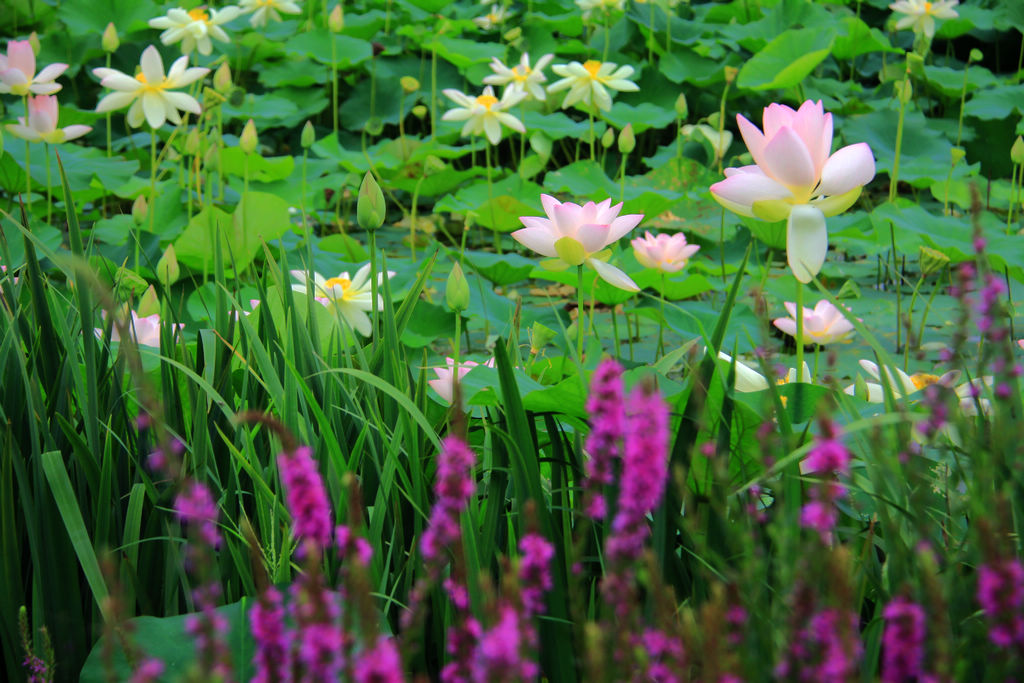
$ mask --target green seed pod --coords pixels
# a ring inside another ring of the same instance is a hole
[[[979,62],[983,60],[983,53],[979,49],[975,48],[970,51],[969,56],[969,62]]]
[[[965,158],[966,152],[963,147],[955,146],[951,148],[951,162],[954,167]]]
[[[357,222],[364,230],[373,231],[381,227],[385,219],[386,207],[384,196],[380,187],[371,173],[367,171],[360,186],[357,201]]]
[[[419,119],[423,119],[427,115],[428,111],[427,107],[424,105],[417,105],[412,108],[411,112],[415,117]]]
[[[404,76],[399,80],[404,93],[408,95],[419,90],[421,86],[419,80],[411,76]]]
[[[922,275],[927,276],[939,271],[949,264],[951,260],[946,254],[935,249],[925,246],[919,246],[919,261]]]

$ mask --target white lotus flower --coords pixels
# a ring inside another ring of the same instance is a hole
[[[370,264],[366,263],[351,278],[346,271],[335,277],[326,279],[317,272],[312,273],[314,299],[326,307],[333,307],[349,326],[364,336],[370,336],[372,329],[372,324],[367,312],[373,310],[372,287],[369,279],[370,271]],[[292,269],[291,275],[304,284],[293,284],[292,289],[297,292],[307,293],[307,272]],[[382,310],[384,303],[383,298],[378,294],[377,309]],[[383,281],[384,273],[379,273],[378,284]],[[388,278],[395,275],[395,271],[387,271]]]
[[[465,121],[462,131],[462,136],[485,134],[491,144],[498,144],[502,136],[501,126],[503,125],[521,133],[526,132],[522,122],[506,111],[520,102],[526,96],[525,92],[506,88],[500,100],[494,94],[493,88],[489,84],[480,96],[473,98],[455,89],[446,89],[442,92],[459,106],[448,111],[441,117],[444,121]]]
[[[500,5],[492,5],[489,13],[485,15],[473,18],[473,23],[482,30],[491,30],[497,28],[503,23],[509,19],[510,14],[504,6]]]
[[[932,384],[940,383],[948,386],[955,382],[960,375],[960,371],[954,370],[941,375],[926,373],[920,373],[908,374],[897,367],[884,367],[885,381],[896,400],[913,394]],[[872,403],[882,403],[885,399],[885,390],[882,377],[883,372],[875,362],[863,359],[858,362],[864,370],[874,381],[865,383],[867,391],[867,396],[863,398]],[[856,395],[856,384],[845,387],[844,392],[849,395]]]
[[[591,105],[608,112],[613,104],[607,89],[618,91],[638,91],[639,87],[628,78],[634,73],[633,67],[626,65],[619,67],[614,63],[589,60],[583,63],[574,60],[568,64],[554,65],[552,71],[563,78],[548,87],[548,93],[558,92],[565,89],[569,89],[562,103],[562,108],[566,108],[580,102],[586,105]]]
[[[889,9],[897,13],[906,15],[898,20],[895,27],[899,30],[912,27],[915,34],[923,33],[930,39],[935,35],[935,19],[950,19],[957,18],[958,14],[953,8],[959,4],[959,0],[937,0],[933,1],[921,0],[900,0],[889,5]]]
[[[97,105],[96,112],[112,111],[131,105],[126,116],[128,126],[139,127],[145,119],[153,129],[158,128],[167,120],[176,125],[182,123],[178,110],[201,114],[199,101],[186,93],[173,91],[202,78],[210,71],[206,68],[196,67],[187,68],[188,56],[177,58],[165,76],[162,59],[156,48],[150,44],[142,53],[139,73],[133,77],[111,68],[95,68],[92,73],[101,79],[101,85],[115,91],[105,96]]]
[[[522,92],[536,100],[544,101],[546,97],[543,85],[547,80],[543,70],[553,58],[553,54],[544,54],[532,69],[530,65],[530,58],[528,53],[523,53],[519,64],[511,68],[507,67],[498,58],[494,57],[489,67],[496,73],[484,77],[483,82],[489,85],[502,86]]]
[[[732,357],[721,351],[718,354],[718,359],[727,363],[735,365],[734,389],[742,393],[749,393],[761,391],[768,389],[770,385],[769,381],[757,371],[738,360],[734,361]],[[797,372],[796,368],[790,368],[785,375],[776,380],[775,384],[780,386],[797,381]],[[803,372],[803,377],[809,380],[811,376],[809,368],[805,361],[802,366]],[[784,404],[786,397],[782,397]]]
[[[219,9],[201,7],[186,11],[180,7],[169,10],[165,16],[152,19],[147,23],[153,28],[164,29],[160,37],[162,44],[169,45],[181,41],[182,54],[188,55],[196,48],[200,54],[209,55],[212,51],[211,38],[224,42],[230,42],[230,38],[220,25],[229,22],[241,15],[241,10],[235,6],[229,6]]]
[[[280,14],[296,15],[301,14],[301,8],[298,3],[288,0],[239,0],[239,7],[243,13],[251,12],[250,25],[254,28],[265,27],[269,20],[277,22],[282,21]]]

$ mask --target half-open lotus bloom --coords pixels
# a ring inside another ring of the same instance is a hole
[[[136,343],[141,346],[160,347],[160,339],[161,319],[159,314],[141,317],[134,311],[130,312],[131,319],[128,324]],[[111,342],[117,342],[121,341],[118,325],[113,325],[111,335]],[[184,328],[184,324],[175,324],[172,329],[174,335]],[[103,328],[95,328],[95,335],[102,338],[104,332]]]
[[[820,271],[827,253],[828,241],[825,217],[839,214],[854,204],[864,187],[875,175],[875,160],[867,143],[850,144],[830,155],[833,135],[832,115],[824,113],[821,102],[805,101],[797,111],[785,105],[771,104],[763,112],[763,132],[741,115],[737,115],[738,127],[756,165],[725,169],[726,179],[711,186],[712,195],[723,206],[741,215],[769,221],[787,220],[787,258],[794,275],[800,282],[807,283]]]
[[[20,41],[10,40],[8,44],[6,56],[0,54],[0,94],[10,94],[21,96],[29,94],[53,94],[61,90],[62,86],[54,81],[68,68],[68,64],[58,63],[50,64],[37,74],[35,73],[36,63],[35,54],[29,41]]]
[[[473,98],[455,89],[446,89],[442,92],[459,106],[448,111],[441,117],[444,121],[466,121],[461,133],[463,136],[484,134],[492,144],[498,144],[502,136],[502,124],[522,134],[526,130],[521,121],[506,111],[526,97],[526,92],[509,88],[505,89],[500,100],[494,94],[493,88],[489,84],[480,96]]]
[[[889,387],[895,399],[911,395],[933,384],[941,384],[949,386],[956,382],[960,375],[959,371],[955,370],[939,375],[924,372],[909,374],[897,367],[884,367],[884,373]],[[864,383],[868,394],[860,397],[872,403],[882,403],[885,399],[885,389],[882,383],[882,369],[873,361],[863,359],[858,362],[862,368],[873,381]],[[857,389],[856,384],[845,387],[844,392],[849,395],[856,395]],[[964,398],[969,395],[958,388],[957,393],[960,398]],[[967,383],[964,387],[971,386]]]
[[[95,68],[92,73],[101,79],[101,85],[116,91],[106,95],[98,104],[96,112],[112,111],[131,105],[125,118],[130,127],[139,127],[145,119],[153,129],[158,128],[168,120],[175,124],[181,123],[180,110],[200,115],[201,109],[199,102],[189,94],[175,91],[194,82],[209,73],[209,69],[197,67],[187,68],[188,56],[177,58],[165,76],[162,58],[156,48],[150,44],[142,53],[139,73],[133,77],[111,68]]]
[[[748,393],[762,391],[769,388],[769,381],[760,373],[738,360],[734,362],[732,357],[723,352],[718,352],[718,359],[726,363],[735,365],[734,387],[737,392]],[[797,372],[795,368],[790,368],[785,375],[775,381],[775,385],[783,385],[797,382]],[[811,378],[809,366],[804,361],[803,366],[803,378]]]
[[[181,8],[170,9],[165,16],[152,19],[147,23],[153,28],[164,29],[160,36],[162,44],[169,45],[181,41],[182,54],[188,55],[196,48],[202,55],[209,55],[212,51],[211,38],[224,42],[231,42],[228,34],[221,28],[222,24],[232,21],[241,14],[240,8],[230,5],[219,10],[211,8],[200,7],[187,11]]]
[[[513,232],[512,237],[525,246],[551,259],[542,263],[547,269],[558,270],[589,263],[604,281],[626,291],[639,291],[639,287],[621,270],[607,263],[611,252],[605,248],[630,232],[643,218],[642,214],[619,215],[623,204],[611,205],[611,200],[607,199],[598,204],[589,202],[582,206],[568,202],[563,203],[551,196],[542,194],[541,199],[547,217],[519,217],[525,228]]]
[[[532,69],[530,65],[530,58],[528,53],[523,53],[519,64],[511,68],[507,67],[498,58],[494,57],[490,65],[494,73],[485,77],[482,81],[488,85],[502,86],[522,92],[534,99],[542,101],[546,99],[546,95],[543,85],[547,80],[543,70],[553,58],[553,54],[544,54]]]
[[[28,98],[28,106],[29,110],[27,122],[24,117],[18,117],[18,124],[8,124],[7,129],[13,134],[30,142],[42,141],[51,144],[57,144],[78,138],[92,130],[91,126],[81,125],[73,125],[62,128],[57,128],[59,107],[57,97],[52,95],[40,95]]]
[[[899,30],[912,27],[915,34],[923,34],[930,39],[935,35],[935,19],[950,19],[957,18],[958,14],[953,8],[959,4],[959,0],[935,0],[934,2],[925,0],[900,0],[889,5],[889,9],[897,13],[905,15],[898,20],[895,27]]]
[[[804,323],[802,343],[824,345],[832,343],[847,341],[854,331],[853,324],[846,318],[846,313],[832,304],[827,300],[820,300],[813,309],[803,308]],[[773,321],[774,326],[786,334],[795,337],[797,333],[796,304],[792,302],[785,302],[784,306],[789,314],[790,318],[778,318]]]
[[[372,324],[367,312],[373,310],[372,287],[369,279],[370,271],[370,264],[366,263],[350,278],[348,271],[327,280],[318,273],[312,272],[314,299],[326,307],[333,307],[347,324],[362,335],[369,336],[372,330]],[[307,293],[307,275],[304,271],[292,270],[291,275],[304,284],[293,284],[292,289],[297,292]],[[384,303],[383,298],[378,294],[378,310],[382,310]],[[378,284],[383,281],[384,273],[379,273]],[[395,271],[387,271],[387,277],[395,276]]]
[[[637,261],[645,267],[658,270],[667,273],[677,272],[686,266],[690,258],[701,248],[697,245],[688,244],[684,234],[680,232],[670,235],[663,233],[653,235],[648,230],[643,237],[637,237],[631,241]]]
[[[476,17],[472,20],[476,26],[483,30],[491,30],[500,27],[500,25],[509,19],[510,15],[504,6],[498,5],[492,5],[489,13],[480,17]]]
[[[456,370],[454,358],[446,357],[446,367],[432,368],[438,378],[428,381],[428,385],[433,388],[444,401],[451,404],[453,399]],[[459,381],[472,369],[482,364],[471,360],[464,360],[458,364],[457,377]],[[491,368],[495,367],[495,359],[491,358],[482,365]]]
[[[626,65],[619,67],[614,63],[589,60],[582,64],[578,61],[552,66],[552,71],[563,78],[548,87],[548,93],[558,92],[565,89],[569,89],[560,107],[566,108],[579,102],[606,111],[611,110],[612,102],[608,89],[616,91],[638,91],[639,87],[628,78],[634,73],[633,67]]]
[[[243,13],[251,12],[250,25],[254,28],[265,27],[268,21],[281,22],[280,14],[299,15],[302,10],[298,3],[290,0],[240,0],[239,6]]]

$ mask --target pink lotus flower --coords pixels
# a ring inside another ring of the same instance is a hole
[[[63,87],[53,81],[68,68],[68,64],[58,63],[49,65],[36,75],[36,61],[35,54],[29,41],[16,41],[12,40],[8,42],[7,56],[0,55],[0,94],[8,93],[19,96],[34,94],[54,94]]]
[[[57,97],[52,95],[39,95],[28,99],[28,118],[18,117],[18,124],[8,124],[7,129],[13,134],[30,142],[42,141],[51,144],[58,144],[81,137],[93,129],[89,126],[83,125],[73,125],[62,128],[57,127],[59,112]]]
[[[841,310],[826,300],[820,300],[813,309],[803,308],[804,323],[802,344],[806,345],[811,343],[822,345],[843,341],[847,341],[854,331],[854,327],[846,316],[849,312]],[[791,318],[774,319],[773,324],[781,331],[791,336],[795,337],[797,333],[796,304],[791,302],[783,303]]]
[[[633,239],[631,243],[638,262],[645,267],[658,270],[667,273],[676,273],[686,266],[690,258],[701,248],[697,245],[688,244],[684,234],[680,233],[669,235],[664,233],[652,235],[648,230],[644,236]]]
[[[130,311],[131,320],[127,323],[137,344],[141,346],[160,347],[160,339],[161,319],[159,313],[147,316],[140,316],[134,311]],[[121,341],[118,325],[114,325],[111,332],[111,342]],[[172,334],[176,334],[184,328],[184,324],[174,324]],[[104,330],[96,327],[95,332],[98,337],[102,338]]]
[[[513,232],[511,236],[525,246],[551,259],[541,265],[550,270],[560,270],[585,264],[591,265],[602,279],[616,287],[629,291],[639,291],[639,287],[621,270],[606,263],[612,252],[604,248],[626,235],[643,219],[642,213],[619,216],[622,204],[611,205],[611,200],[607,199],[598,204],[589,202],[582,206],[568,202],[563,203],[551,196],[542,194],[540,199],[548,217],[519,217],[525,228]]]
[[[455,360],[447,356],[446,361],[447,368],[438,367],[433,369],[438,378],[428,381],[428,385],[432,387],[443,400],[450,404],[452,403],[454,390]],[[458,365],[457,376],[460,381],[470,370],[482,364],[471,360],[464,360]],[[494,368],[495,359],[491,358],[482,365]]]
[[[797,111],[785,105],[771,104],[763,112],[763,132],[741,115],[737,115],[738,127],[756,165],[725,169],[726,179],[711,186],[712,195],[723,206],[741,215],[772,221],[787,219],[787,259],[795,276],[801,283],[809,282],[821,269],[827,252],[828,242],[825,217],[839,214],[854,204],[863,188],[875,175],[875,160],[867,143],[859,143],[841,148],[830,156],[833,134],[832,115],[824,113],[821,102],[805,101]]]

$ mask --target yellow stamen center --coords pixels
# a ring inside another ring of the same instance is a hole
[[[598,78],[598,72],[602,65],[601,61],[593,60],[588,60],[583,64],[583,68],[590,74],[591,78],[596,79]]]
[[[491,107],[499,101],[495,96],[487,94],[477,96],[476,100],[477,104],[484,106],[489,112],[491,109]]]
[[[923,373],[916,373],[910,376],[911,381],[918,390],[936,383],[940,380],[939,376],[933,374]]]
[[[513,70],[513,78],[516,82],[521,83],[527,81],[528,77],[532,71],[529,67],[525,67],[521,65],[517,65]]]
[[[926,14],[930,14],[932,10],[932,3],[930,2],[925,2],[924,5],[924,10]]]
[[[136,80],[145,85],[148,85],[148,82],[143,72],[140,71],[140,72],[135,75]]]
[[[200,8],[196,8],[188,11],[188,16],[194,21],[209,22],[209,15],[204,9]]]
[[[350,279],[342,277],[334,277],[327,280],[324,285],[325,289],[329,290],[336,286],[340,286],[342,288],[343,292],[349,288],[351,284]]]

